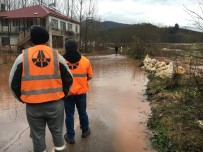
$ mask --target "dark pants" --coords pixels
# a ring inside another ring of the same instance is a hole
[[[26,110],[27,118],[30,128],[31,136],[33,143],[34,152],[41,152],[45,150],[46,148],[45,138],[45,134],[46,124],[47,124],[52,136],[55,147],[60,147],[64,145],[63,132],[62,134],[64,122],[64,105],[63,100],[59,100],[57,101],[50,102],[38,104],[27,104],[26,106]]]
[[[74,138],[75,134],[74,125],[74,120],[75,104],[76,106],[78,111],[80,123],[80,126],[81,130],[84,130],[88,128],[89,124],[88,116],[86,110],[86,94],[80,94],[82,95],[77,95],[67,96],[64,103],[65,105],[66,119],[65,123],[66,121],[67,134],[69,139]]]

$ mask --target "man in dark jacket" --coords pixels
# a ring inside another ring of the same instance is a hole
[[[63,57],[55,50],[47,46],[47,43],[49,39],[49,35],[47,31],[43,28],[38,26],[32,28],[30,35],[31,37],[31,41],[35,46],[23,50],[22,54],[19,55],[15,61],[11,70],[9,80],[9,85],[14,96],[21,102],[26,103],[26,112],[27,118],[30,128],[30,135],[32,139],[33,143],[34,152],[46,152],[45,129],[47,124],[53,138],[55,152],[67,152],[63,137],[64,115],[64,104],[62,99],[67,95],[72,84],[73,80],[72,75]]]
[[[66,118],[66,125],[67,131],[65,135],[64,136],[65,140],[70,144],[74,144],[75,142],[74,118],[75,106],[76,106],[78,111],[80,122],[80,127],[82,131],[82,138],[86,138],[90,133],[89,122],[88,115],[86,109],[87,105],[86,100],[87,96],[86,95],[87,92],[89,87],[88,82],[92,77],[93,74],[91,65],[88,59],[82,55],[78,52],[78,45],[77,43],[74,39],[70,39],[66,41],[65,46],[66,53],[63,55],[66,60],[70,70],[73,76],[73,84],[69,93],[64,102],[65,106]]]
[[[118,46],[116,44],[115,49],[116,56],[118,53]]]

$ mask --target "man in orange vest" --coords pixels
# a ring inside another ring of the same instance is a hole
[[[73,39],[70,39],[66,41],[65,46],[66,53],[63,55],[66,60],[70,70],[73,76],[73,84],[69,93],[64,102],[65,106],[66,118],[66,125],[67,131],[65,135],[64,136],[65,140],[70,144],[74,144],[75,142],[74,135],[75,137],[74,122],[74,117],[75,107],[76,105],[78,111],[80,123],[80,127],[82,131],[82,138],[86,138],[90,133],[89,122],[87,113],[86,108],[87,105],[86,100],[86,94],[88,90],[89,84],[88,86],[88,82],[92,77],[92,68],[90,63],[88,59],[80,54],[77,50],[78,46],[77,42]]]
[[[31,38],[31,42],[35,45],[34,46],[23,50],[21,54],[16,59],[10,73],[9,82],[10,87],[13,94],[18,100],[26,104],[26,112],[28,123],[30,127],[30,136],[32,139],[34,152],[46,152],[45,130],[47,124],[53,138],[55,152],[67,152],[64,142],[63,136],[64,114],[64,103],[62,99],[68,94],[71,84],[72,86],[73,80],[72,75],[63,57],[55,50],[47,46],[47,43],[49,39],[49,35],[47,31],[43,28],[38,26],[34,26],[31,30],[30,34]]]

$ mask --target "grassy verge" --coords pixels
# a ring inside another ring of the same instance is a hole
[[[186,76],[174,75],[173,79],[169,79],[167,80],[156,77],[152,74],[148,75],[149,80],[146,92],[149,100],[151,104],[152,111],[152,115],[148,122],[148,127],[153,130],[154,134],[151,140],[154,148],[159,152],[203,152],[203,127],[200,123],[200,120],[203,120],[203,106],[202,85],[196,84],[196,80],[191,76]],[[198,82],[203,81],[201,76]]]

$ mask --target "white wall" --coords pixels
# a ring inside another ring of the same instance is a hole
[[[73,32],[77,34],[79,33],[80,29],[79,24],[76,24],[65,20],[61,19],[51,16],[49,16],[48,21],[49,19],[49,24],[52,24],[51,23],[52,18],[53,19],[58,20],[58,29],[60,29],[60,21],[62,21],[66,23],[66,30],[68,30],[68,24],[72,24],[72,28]],[[76,33],[75,28],[76,30],[75,26],[78,26],[78,32]],[[50,26],[51,26],[52,25],[50,25]]]
[[[18,35],[13,35],[11,36],[10,37],[10,44],[12,45],[16,45],[18,41]]]

